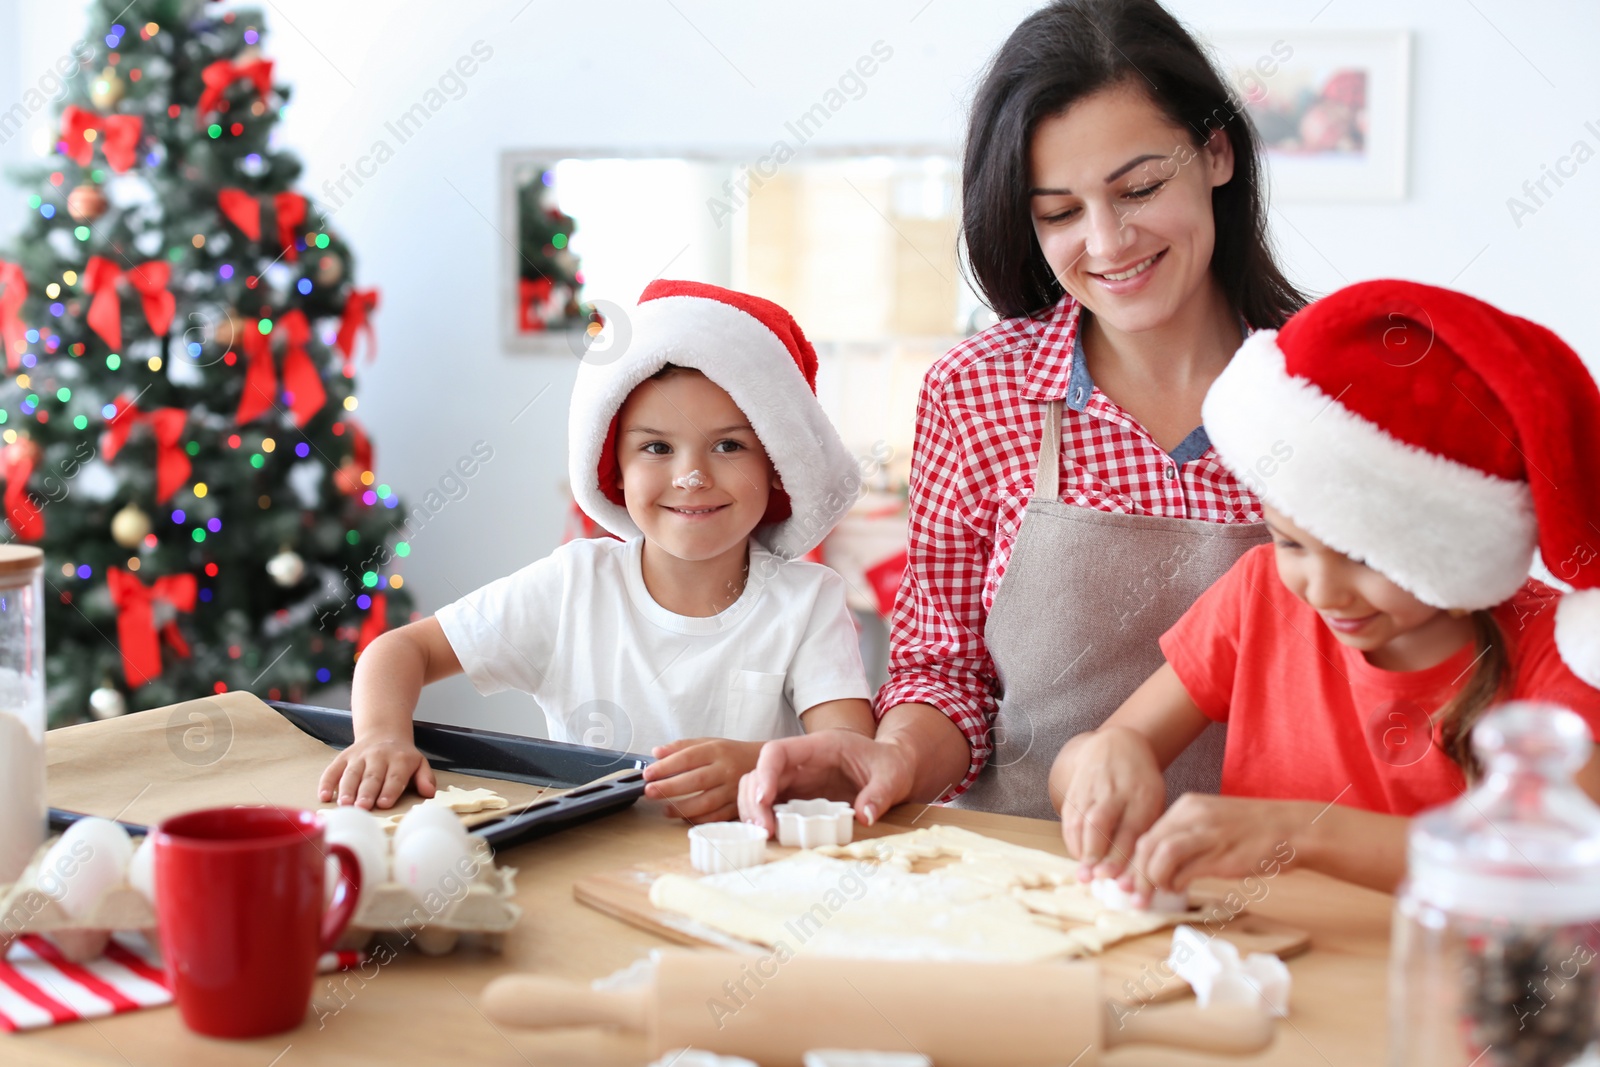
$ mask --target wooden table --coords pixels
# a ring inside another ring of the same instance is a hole
[[[394,1066],[415,1064],[535,1065],[640,1067],[649,1059],[640,1040],[596,1030],[538,1034],[500,1030],[479,1013],[475,1000],[491,978],[510,971],[532,971],[586,980],[623,968],[663,941],[576,903],[570,887],[581,876],[675,854],[687,849],[683,824],[666,818],[655,803],[641,802],[634,808],[504,852],[498,862],[519,868],[517,898],[525,913],[498,956],[477,953],[428,958],[409,950],[383,966],[319,977],[311,1011],[300,1029],[273,1038],[229,1043],[193,1035],[182,1026],[175,1009],[156,1009],[0,1038],[0,1062],[11,1067],[127,1067],[295,1067],[305,1064]],[[1368,1067],[1383,1062],[1390,897],[1309,873],[1290,872],[1265,882],[1253,910],[1313,932],[1312,950],[1289,963],[1293,977],[1292,1012],[1269,1051],[1248,1060],[1196,1056],[1160,1049],[1123,1049],[1102,1057],[1107,1065],[1296,1064]],[[1062,851],[1056,823],[912,805],[894,810],[868,834],[902,832],[913,822],[954,824],[1041,849]]]

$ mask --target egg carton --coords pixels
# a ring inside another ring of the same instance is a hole
[[[360,950],[369,946],[375,938],[392,936],[413,944],[426,955],[444,955],[454,950],[463,935],[475,935],[474,941],[494,952],[500,949],[504,933],[517,924],[522,909],[513,902],[516,868],[494,866],[485,846],[480,846],[477,877],[471,886],[436,910],[430,910],[427,902],[417,900],[406,886],[391,880],[365,890],[358,910],[336,946],[340,950]]]
[[[25,934],[36,934],[47,937],[71,963],[81,963],[100,956],[114,931],[152,929],[156,924],[155,912],[144,896],[125,880],[108,888],[85,916],[75,918],[58,902],[38,888],[37,876],[53,838],[39,848],[15,883],[0,886],[0,958],[15,939]]]
[[[365,888],[361,903],[336,948],[340,950],[364,950],[377,936],[395,936],[429,955],[444,955],[454,950],[463,934],[474,935],[482,946],[498,952],[504,935],[521,917],[521,909],[514,902],[516,868],[495,866],[486,844],[479,847],[477,878],[467,890],[432,912],[403,885],[392,881]],[[158,922],[152,903],[125,879],[108,888],[86,915],[76,918],[37,886],[38,871],[53,839],[39,848],[15,884],[0,885],[0,958],[16,938],[30,933],[47,937],[71,963],[83,963],[102,954],[113,932],[131,930],[153,931]]]

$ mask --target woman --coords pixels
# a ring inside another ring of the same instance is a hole
[[[1163,660],[1156,640],[1246,549],[1266,541],[1258,499],[1218,461],[1200,424],[1200,402],[1249,329],[1280,326],[1305,300],[1275,265],[1266,237],[1257,138],[1197,43],[1155,0],[1059,0],[1026,19],[1004,44],[984,78],[970,117],[963,174],[963,228],[971,274],[1002,322],[955,348],[929,369],[919,401],[911,493],[909,565],[892,620],[891,678],[878,695],[876,741],[830,731],[769,746],[740,789],[743,817],[772,826],[770,802],[792,794],[852,798],[866,823],[901,800],[945,800],[986,810],[1053,818],[1061,799],[1046,792],[1051,762],[1066,739],[1099,725]],[[1220,727],[1168,769],[1168,791],[1217,791],[1222,751]]]

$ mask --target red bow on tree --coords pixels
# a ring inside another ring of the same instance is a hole
[[[264,97],[271,92],[273,60],[261,58],[237,64],[227,59],[218,60],[205,67],[202,72],[202,78],[205,88],[197,107],[197,119],[218,109],[228,88],[237,81],[246,80],[253,82],[259,95]]]
[[[152,586],[146,587],[132,574],[117,567],[107,570],[107,582],[112,602],[118,610],[118,632],[125,677],[130,687],[138,687],[155,679],[161,672],[160,644],[164,639],[179,656],[190,656],[190,649],[177,627],[175,617],[169,617],[157,631],[156,601],[164,602],[177,612],[193,612],[198,585],[193,575],[181,574],[158,578]]]
[[[151,260],[123,272],[109,259],[96,256],[90,258],[83,274],[84,290],[94,295],[87,317],[87,323],[114,351],[122,348],[121,302],[117,287],[118,280],[126,280],[139,295],[149,327],[158,336],[165,336],[175,313],[175,298],[167,289],[172,266],[164,260]]]
[[[92,161],[95,142],[99,143],[108,164],[118,173],[126,172],[135,162],[137,146],[142,134],[142,117],[135,115],[102,115],[69,104],[62,112],[62,138],[65,154],[81,166],[88,166]],[[92,139],[85,135],[92,131],[96,134]]]
[[[286,340],[283,361],[283,387],[291,396],[291,411],[296,427],[303,427],[322,407],[326,400],[326,392],[320,377],[305,348],[311,336],[309,325],[303,312],[296,309],[284,314],[273,330],[274,334],[282,333]],[[242,339],[247,359],[246,379],[236,419],[241,426],[272,408],[277,392],[277,380],[268,338],[255,329],[245,328]]]
[[[180,442],[188,415],[185,409],[170,407],[142,413],[134,403],[118,401],[116,414],[110,419],[102,442],[106,461],[114,460],[135,427],[140,424],[148,424],[153,431],[157,446],[156,469],[156,502],[164,503],[187,482],[192,468],[191,462]]]
[[[7,521],[20,539],[31,542],[40,540],[44,534],[44,524],[41,510],[27,494],[27,484],[38,459],[38,446],[30,440],[22,440],[4,448],[0,461],[2,465],[6,484],[3,499]]]
[[[354,353],[359,334],[365,331],[368,341],[369,362],[375,358],[375,335],[368,315],[378,307],[379,294],[377,289],[361,290],[352,287],[346,302],[336,340],[335,345],[344,355],[344,373],[347,378],[353,376]]]
[[[224,188],[218,194],[218,208],[221,213],[252,241],[259,242],[261,233],[261,205],[259,199],[237,188]],[[307,201],[301,194],[285,191],[273,196],[273,206],[276,218],[279,242],[289,262],[297,260],[296,233],[304,223],[307,212]]]
[[[387,605],[386,594],[379,593],[372,596],[369,611],[361,626],[357,643],[356,653],[358,657],[372,641],[387,630],[386,617]]]
[[[26,299],[28,291],[26,277],[20,265],[0,260],[0,342],[5,348],[9,369],[15,371],[20,364],[20,357],[26,350],[26,326],[20,316],[21,309]]]
[[[352,437],[352,458],[362,470],[374,470],[374,450],[370,440],[364,429],[354,418],[345,420]]]

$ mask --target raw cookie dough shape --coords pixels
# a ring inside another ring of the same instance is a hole
[[[1078,881],[1075,861],[948,826],[935,826],[906,833],[807,851],[755,868],[700,879],[664,874],[651,887],[651,904],[713,930],[765,946],[835,956],[914,959],[1030,961],[1097,954],[1113,943],[1182,922],[1189,916],[1109,910]]]
[[[434,797],[413,806],[418,807],[430,806],[447,808],[459,815],[473,814],[482,811],[503,809],[510,806],[510,802],[494,791],[486,788],[465,789],[458,786],[451,786],[437,791]],[[395,830],[405,813],[396,813],[382,817],[380,821],[386,830]]]

